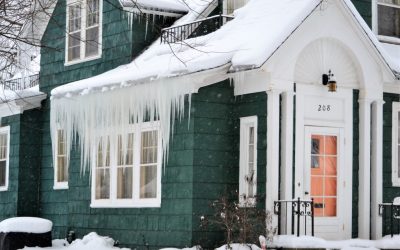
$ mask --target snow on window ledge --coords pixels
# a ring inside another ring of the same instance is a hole
[[[69,182],[55,182],[53,188],[55,190],[64,190],[69,188],[68,183]]]

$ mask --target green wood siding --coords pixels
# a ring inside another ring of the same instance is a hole
[[[400,187],[393,187],[392,182],[392,129],[392,102],[400,102],[400,95],[394,94],[384,93],[384,100],[385,104],[383,106],[383,202],[392,202],[394,197],[400,196]],[[389,223],[384,223],[384,227],[386,224],[386,232],[390,232],[389,229]]]
[[[9,166],[9,175],[8,190],[0,192],[0,219],[2,220],[11,217],[17,216],[18,212],[18,185],[19,169],[18,169],[20,158],[20,115],[13,115],[15,116],[6,117],[1,119],[1,126],[10,126],[10,133]]]
[[[372,1],[370,0],[352,0],[353,3],[358,11],[364,19],[367,24],[371,27],[372,21]]]
[[[193,96],[192,113],[194,124],[194,143],[193,182],[193,245],[202,243],[202,247],[208,248],[222,244],[223,236],[222,232],[200,229],[200,215],[210,216],[214,213],[209,204],[223,195],[231,195],[239,186],[239,152],[240,130],[240,117],[258,115],[258,145],[257,193],[263,196],[265,195],[266,137],[266,122],[267,96],[265,92],[234,97],[233,89],[228,80],[214,85],[200,89],[198,94]],[[260,200],[259,206],[264,207],[264,200]],[[232,197],[237,201],[239,197]]]

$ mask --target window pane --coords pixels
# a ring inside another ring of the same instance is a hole
[[[382,5],[378,5],[378,34],[380,35],[396,37],[400,37],[400,9],[388,6]]]
[[[147,132],[142,132],[141,145],[141,164],[147,164],[156,163],[157,161],[157,147],[158,139],[157,131],[145,131]]]
[[[0,159],[6,159],[7,157],[7,134],[0,134]]]
[[[0,186],[5,186],[6,176],[6,161],[0,161]]]
[[[57,182],[64,182],[68,181],[68,170],[66,162],[66,157],[64,156],[60,156],[58,157],[57,158]]]
[[[86,57],[91,56],[97,55],[98,54],[99,42],[99,27],[97,26],[86,30],[86,44],[85,55]]]
[[[110,177],[109,170],[108,168],[106,169],[97,169],[96,172],[96,196],[95,194],[96,199],[109,199],[110,197]]]
[[[99,24],[99,1],[97,0],[89,0],[87,1],[86,18],[86,27],[90,27]]]
[[[156,198],[157,192],[157,168],[156,164],[151,166],[141,166],[140,173],[140,198]]]
[[[133,165],[133,148],[134,138],[134,134],[132,133],[128,135],[128,142],[126,158],[126,163],[124,164],[129,165]]]
[[[117,191],[117,198],[120,199],[125,199],[132,198],[132,184],[133,172],[133,168],[131,167],[125,167],[123,168],[118,168]]]
[[[68,59],[69,61],[80,58],[80,40],[81,40],[80,36],[80,32],[72,34],[69,35],[68,46]]]
[[[69,6],[69,32],[71,32],[76,31],[81,29],[81,6],[78,4],[73,5]]]

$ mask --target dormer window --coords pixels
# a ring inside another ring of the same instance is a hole
[[[376,14],[374,18],[374,29],[377,34],[381,40],[389,42],[393,42],[395,40],[399,39],[396,43],[400,41],[400,4],[400,0],[376,0],[377,7]]]
[[[101,27],[102,11],[101,0],[68,0],[66,19],[68,33],[66,37],[66,65],[79,62],[86,61],[98,58],[101,56]]]

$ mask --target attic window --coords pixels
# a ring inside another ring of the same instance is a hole
[[[101,53],[101,16],[102,11],[101,0],[83,0],[77,1],[69,0],[67,8],[67,28],[68,34],[66,37],[66,64],[70,64],[95,59],[100,57]]]
[[[377,0],[377,13],[375,21],[376,21],[376,25],[375,29],[376,29],[378,35],[380,36],[381,40],[389,40],[395,38],[400,38],[400,0]]]

